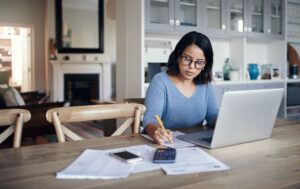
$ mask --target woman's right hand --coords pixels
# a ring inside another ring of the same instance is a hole
[[[161,145],[167,142],[171,142],[169,141],[171,140],[173,135],[172,131],[171,131],[167,129],[166,128],[166,132],[161,128],[159,128],[154,131],[154,135],[152,137],[156,143],[160,144]]]
[[[167,129],[166,128],[166,132],[160,127],[156,124],[152,123],[154,124],[149,124],[146,128],[147,133],[151,136],[156,143],[161,145],[167,142],[171,142],[170,141],[171,138],[172,140],[173,132]]]

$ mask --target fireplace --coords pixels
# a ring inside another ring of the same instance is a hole
[[[64,74],[64,100],[70,102],[71,107],[72,106],[85,105],[90,105],[91,103],[91,99],[99,99],[99,74]]]
[[[66,85],[65,80],[65,75],[98,75],[98,83],[97,88],[98,94],[97,92],[90,94],[92,99],[97,93],[98,97],[97,99],[102,101],[106,100],[110,100],[111,96],[111,66],[109,59],[103,58],[103,56],[100,60],[96,61],[90,61],[70,60],[66,61],[62,60],[52,61],[51,62],[53,66],[53,90],[52,101],[64,101],[65,99],[66,93],[65,89],[68,89],[64,86]],[[79,87],[82,85],[91,85],[93,87],[95,82],[89,83],[85,82],[78,82],[80,83],[75,85]]]

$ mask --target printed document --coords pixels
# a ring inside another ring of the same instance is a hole
[[[165,146],[173,148],[182,148],[196,146],[195,144],[185,141],[181,140],[176,137],[179,135],[181,135],[186,134],[178,131],[174,131],[173,133],[173,137],[172,139],[174,143],[174,144],[168,142],[168,143],[163,144],[163,146]],[[151,141],[153,141],[153,140],[150,135],[145,134],[141,134],[142,136]]]
[[[137,145],[139,146],[134,146],[122,148],[117,149],[107,150],[109,152],[113,152],[117,151],[126,150],[130,152],[140,156],[143,157],[143,161],[138,161],[140,162],[133,163],[133,167],[131,171],[131,173],[137,173],[155,170],[160,169],[160,166],[157,164],[152,163],[155,152],[156,149],[151,147],[147,145]]]
[[[177,149],[176,160],[176,162],[172,164],[160,164],[160,166],[164,171],[167,175],[174,175],[189,174],[203,172],[205,172],[227,170],[229,169],[229,167],[216,159],[199,148],[197,147],[191,147],[193,148],[189,148]]]
[[[56,178],[65,179],[109,179],[124,178],[128,177],[134,165],[132,164],[125,163],[117,159],[110,156],[109,153],[103,151],[87,149],[73,162],[65,169],[57,174]]]
[[[152,163],[152,160],[156,149],[146,145],[139,145],[135,146],[105,150],[94,150],[88,149],[83,152],[75,161],[70,164],[67,168],[60,172],[58,172],[56,178],[65,179],[111,179],[124,178],[128,177],[130,173],[136,173],[154,170],[160,169],[160,166]],[[122,150],[127,150],[144,158],[142,161],[133,163],[125,163],[120,160],[115,158],[110,155],[111,152],[124,151]]]

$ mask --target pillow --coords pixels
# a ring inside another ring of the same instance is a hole
[[[5,107],[16,106],[25,105],[25,103],[18,91],[12,87],[0,87],[0,105],[1,107]]]

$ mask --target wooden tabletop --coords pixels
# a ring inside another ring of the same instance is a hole
[[[39,189],[46,188],[73,188],[168,188],[253,188],[300,188],[300,122],[277,119],[276,124],[271,138],[264,140],[211,150],[201,148],[219,160],[230,166],[230,170],[226,171],[192,174],[187,175],[169,176],[165,175],[161,170],[132,174],[127,179],[105,180],[78,180],[56,179],[56,172],[61,171],[73,161],[86,149],[97,149],[102,150],[143,144],[147,144],[153,147],[159,147],[159,145],[154,144],[137,135],[126,135],[73,142],[49,144],[24,147],[17,149],[8,149],[0,150],[0,188],[35,188]]]

